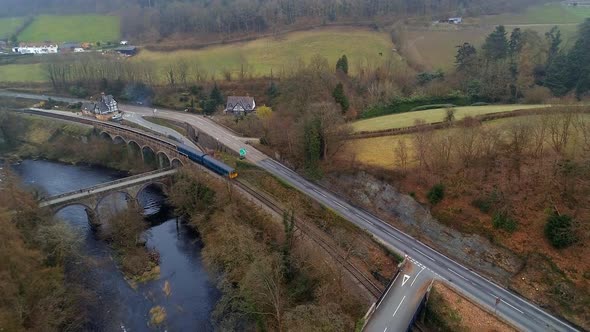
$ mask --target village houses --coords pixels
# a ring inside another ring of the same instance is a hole
[[[43,43],[20,43],[18,47],[15,47],[11,50],[15,53],[26,54],[53,54],[58,53],[59,48],[57,44],[55,44],[48,42]]]

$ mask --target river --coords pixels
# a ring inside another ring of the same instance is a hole
[[[211,331],[210,315],[219,297],[219,293],[203,265],[200,252],[203,244],[190,228],[176,221],[176,217],[170,214],[172,210],[165,203],[165,197],[157,187],[149,187],[140,195],[139,200],[150,226],[145,235],[147,246],[160,253],[161,279],[140,284],[135,290],[128,284],[112,259],[112,251],[104,241],[99,240],[91,229],[84,209],[80,206],[68,207],[59,212],[58,217],[80,233],[82,258],[68,264],[66,277],[79,279],[91,295],[85,305],[92,321],[84,330],[103,331],[144,331],[149,330],[186,331]],[[27,186],[33,186],[43,191],[45,195],[53,195],[76,190],[127,176],[127,174],[94,166],[76,166],[41,160],[26,160],[12,167]],[[167,316],[165,323],[158,327],[149,327],[149,310],[154,306],[161,306],[166,310]],[[123,198],[114,196],[112,208],[117,208],[124,204]],[[171,291],[168,296],[164,291],[164,286],[167,281]]]

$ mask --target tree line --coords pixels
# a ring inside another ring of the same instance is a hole
[[[273,31],[298,22],[306,25],[345,20],[370,20],[385,16],[400,18],[410,16],[422,16],[431,19],[445,19],[449,16],[490,14],[514,11],[543,0],[526,0],[520,1],[496,0],[492,1],[478,0],[318,0],[268,0],[264,1],[242,0],[177,0],[173,1],[153,0],[75,0],[65,2],[61,0],[2,0],[2,16],[25,16],[43,14],[104,13],[121,15],[122,21],[122,34],[129,38],[154,40],[167,37],[173,34],[204,33],[228,34]]]

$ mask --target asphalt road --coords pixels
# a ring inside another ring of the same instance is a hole
[[[343,199],[319,186],[308,181],[293,171],[251,147],[245,145],[245,139],[236,136],[225,128],[202,116],[158,109],[157,116],[169,119],[186,122],[218,139],[221,143],[234,150],[247,147],[248,153],[246,158],[322,204],[328,207],[367,232],[392,249],[406,254],[422,265],[437,278],[446,281],[476,302],[499,315],[523,331],[579,331],[571,323],[553,316],[530,302],[458,263],[369,213],[348,203]],[[153,116],[153,109],[128,105],[119,105],[123,111]],[[1,91],[0,95],[33,99],[46,99],[47,96],[39,96]],[[385,306],[392,314],[396,307]],[[59,98],[63,101],[79,101],[74,99]]]
[[[364,330],[368,332],[406,331],[427,291],[434,276],[425,266],[413,260],[408,258],[405,265],[396,278],[375,310]]]

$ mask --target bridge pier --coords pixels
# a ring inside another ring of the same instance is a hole
[[[88,208],[86,207],[85,209],[88,219],[90,225],[93,230],[97,230],[101,225],[100,219],[98,213],[93,209]]]

